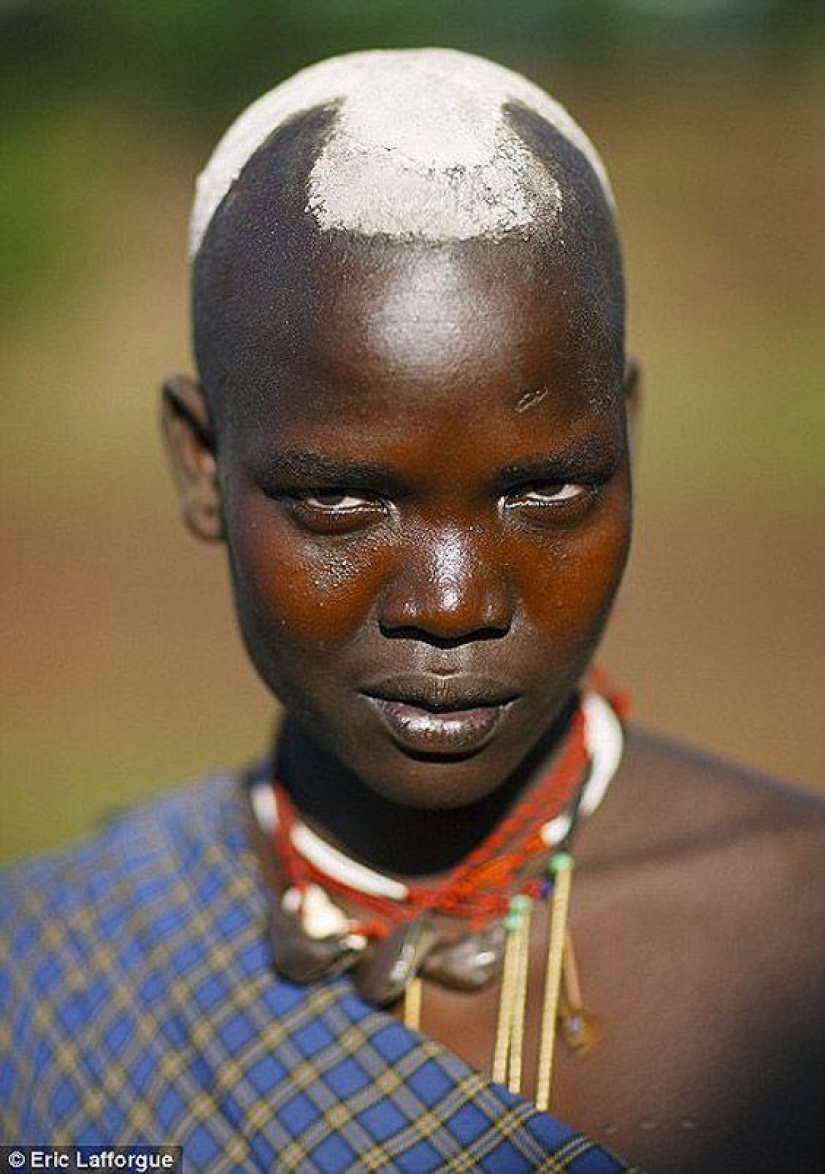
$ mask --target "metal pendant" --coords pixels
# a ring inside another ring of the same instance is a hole
[[[590,1013],[580,1007],[575,1008],[563,1007],[559,1014],[563,1037],[570,1048],[583,1054],[589,1052],[599,1044],[600,1034],[595,1019]]]
[[[298,916],[282,909],[280,903],[276,902],[271,914],[270,925],[270,937],[273,965],[278,974],[292,981],[302,985],[342,974],[359,960],[366,945],[366,939],[356,934],[337,934],[321,937],[312,937],[304,929]]]
[[[506,934],[502,923],[497,923],[484,930],[470,934],[452,943],[440,943],[427,955],[421,970],[427,977],[453,989],[469,991],[479,990],[492,981],[501,972]]]
[[[354,980],[359,993],[368,1002],[377,1006],[386,1006],[396,1001],[402,994],[409,980],[416,975],[423,961],[432,949],[436,940],[436,932],[433,924],[428,918],[417,918],[400,926],[387,937],[374,945],[355,971]]]

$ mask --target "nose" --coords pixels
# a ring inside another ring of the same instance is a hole
[[[408,636],[442,645],[503,635],[509,630],[513,620],[513,599],[506,573],[492,552],[485,550],[483,541],[476,541],[471,531],[439,530],[422,536],[395,571],[383,594],[380,619],[382,631],[387,635]]]

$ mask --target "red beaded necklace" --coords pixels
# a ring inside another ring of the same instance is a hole
[[[322,871],[298,851],[291,837],[299,816],[281,783],[273,783],[277,815],[273,845],[283,874],[290,887],[302,892],[312,883],[344,896],[370,912],[376,919],[358,925],[356,931],[372,938],[384,938],[392,928],[426,912],[445,913],[468,921],[471,929],[476,929],[507,913],[512,882],[529,859],[548,850],[540,829],[569,805],[582,781],[589,760],[584,743],[584,719],[580,708],[572,718],[558,760],[525,799],[455,868],[437,885],[407,885],[407,895],[401,900],[367,894]],[[544,883],[539,879],[521,889],[528,897],[538,896]]]

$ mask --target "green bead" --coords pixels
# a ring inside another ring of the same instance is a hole
[[[548,873],[552,876],[559,872],[572,870],[574,863],[572,855],[566,852],[558,852],[551,857],[548,867]]]
[[[505,932],[509,933],[517,931],[521,924],[523,916],[527,913],[531,906],[531,898],[524,894],[519,894],[512,897],[509,902],[508,911],[503,920],[503,925]]]

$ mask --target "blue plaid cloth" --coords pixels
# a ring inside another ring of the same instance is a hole
[[[0,1142],[39,1144],[181,1144],[188,1171],[468,1171],[515,1172],[533,1170],[604,1174],[629,1168],[592,1143],[471,1069],[442,1047],[365,1004],[344,978],[303,989],[272,975],[266,939],[268,898],[249,839],[244,802],[237,778],[218,777],[173,793],[159,802],[118,819],[96,840],[67,854],[35,860],[6,874],[3,889],[0,954]]]

